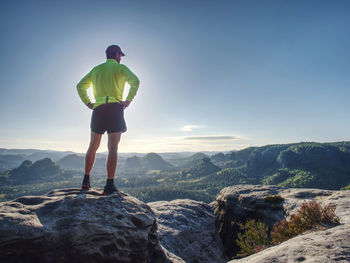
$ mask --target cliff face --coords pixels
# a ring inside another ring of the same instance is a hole
[[[187,199],[169,201],[161,201],[148,203],[156,215],[158,226],[158,234],[160,242],[167,249],[187,262],[214,263],[225,263],[227,259],[224,253],[224,249],[217,230],[217,224],[218,222],[209,205],[205,203]]]
[[[218,218],[220,223],[219,232],[224,244],[226,253],[232,257],[238,250],[235,240],[237,239],[238,223],[251,219],[261,220],[271,228],[273,224],[282,219],[288,219],[291,214],[295,213],[303,201],[309,201],[313,200],[319,202],[323,205],[331,204],[336,207],[335,213],[340,218],[340,225],[326,230],[302,234],[278,245],[269,248],[248,257],[242,259],[229,261],[240,263],[253,263],[274,262],[278,263],[297,262],[350,262],[350,190],[338,191],[315,189],[286,188],[273,186],[255,185],[237,185],[230,187],[224,188],[218,195],[215,201],[210,204]],[[263,198],[269,195],[279,195],[284,198],[283,202],[278,204],[266,202]]]

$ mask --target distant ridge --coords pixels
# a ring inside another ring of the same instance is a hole
[[[161,170],[166,170],[174,168],[174,166],[163,159],[159,154],[153,153],[149,153],[142,157],[133,156],[126,159],[124,168],[128,170],[139,169],[143,169],[150,170],[148,169]]]

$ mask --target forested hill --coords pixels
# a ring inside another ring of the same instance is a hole
[[[252,147],[227,153],[218,153],[210,156],[198,153],[186,158],[182,156],[177,159],[163,159],[155,153],[150,153],[143,158],[135,157],[127,158],[126,161],[120,160],[116,178],[116,184],[118,188],[136,197],[145,202],[183,198],[211,202],[222,188],[239,184],[262,184],[301,188],[317,188],[334,190],[345,189],[350,189],[350,142],[321,143],[301,142],[302,143],[268,145],[260,147]],[[27,160],[17,167],[0,173],[0,201],[7,200],[26,194],[42,194],[57,188],[80,187],[83,173],[83,157],[77,158],[71,154],[56,162],[46,158],[33,163]],[[93,186],[103,187],[106,179],[105,170],[105,159],[95,165],[101,164],[102,169],[93,171],[92,178]],[[61,160],[65,160],[69,158],[69,166]],[[4,162],[11,159],[7,154]]]
[[[257,183],[264,184],[276,184],[289,187],[312,187],[330,189],[338,189],[343,186],[350,184],[350,142],[321,143],[305,142],[300,143],[268,145],[260,147],[251,147],[235,152],[231,153],[223,157],[230,158],[225,162],[215,161],[228,173],[231,171],[239,169],[245,174],[246,180]]]

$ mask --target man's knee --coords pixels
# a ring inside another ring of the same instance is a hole
[[[113,143],[108,143],[108,149],[109,153],[117,153],[118,151],[118,143],[112,144]]]
[[[100,134],[99,134],[92,132],[91,134],[90,143],[89,147],[93,150],[97,150],[99,147],[101,140],[102,135]]]
[[[116,153],[118,150],[118,145],[120,141],[121,134],[120,132],[118,133],[110,133],[108,136],[108,149],[110,153]]]

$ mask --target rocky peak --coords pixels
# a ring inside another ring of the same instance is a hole
[[[184,262],[173,255],[174,260],[170,260],[166,255],[172,255],[169,251],[164,252],[158,241],[156,219],[155,215],[148,205],[131,196],[122,193],[114,194],[110,196],[101,196],[102,189],[97,188],[86,192],[76,189],[70,189],[56,190],[41,196],[29,196],[18,198],[12,201],[0,203],[0,262],[7,262],[122,262]]]

